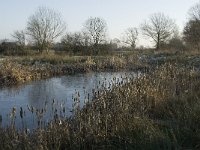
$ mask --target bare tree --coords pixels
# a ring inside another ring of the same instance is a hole
[[[84,28],[85,26],[86,31],[91,38],[91,39],[93,42],[93,43],[95,46],[102,42],[104,40],[106,33],[107,25],[104,19],[97,17],[91,18],[93,17],[89,18],[90,19],[86,20],[85,24]]]
[[[31,16],[30,17],[27,24],[27,33],[35,43],[38,47],[40,51],[47,49],[51,46],[54,40],[58,37],[62,35],[66,28],[65,24],[62,20],[60,14],[51,9],[44,7],[39,7],[37,11]]]
[[[192,7],[190,9],[188,13],[190,17],[191,20],[200,20],[200,2],[199,2]]]
[[[130,27],[132,28],[128,28],[125,32],[125,36],[123,41],[125,42],[123,43],[130,45],[133,50],[136,46],[136,42],[138,34],[138,32],[137,28]]]
[[[90,36],[87,32],[83,31],[81,32],[82,34],[82,38],[83,46],[89,46],[91,42],[91,40]]]
[[[175,29],[177,29],[175,24],[173,20],[166,16],[162,13],[155,13],[149,18],[149,22],[146,22],[141,25],[141,30],[142,30],[144,35],[151,38],[155,43],[156,45],[156,49],[158,49],[160,48],[160,44],[164,43],[171,38],[173,34]]]
[[[14,34],[13,32],[12,36],[17,42],[20,46],[25,46],[25,39],[26,41],[25,37],[25,33],[22,29],[21,31],[17,30],[18,31],[14,31]]]

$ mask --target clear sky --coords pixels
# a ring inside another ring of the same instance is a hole
[[[0,0],[0,39],[11,38],[11,34],[16,30],[20,30],[25,29],[27,21],[29,16],[32,15],[39,6],[45,6],[53,9],[61,13],[62,16],[67,25],[67,30],[71,32],[76,31],[80,31],[83,26],[83,24],[88,17],[101,17],[105,19],[107,23],[108,27],[108,34],[110,38],[119,38],[126,28],[131,27],[139,27],[141,23],[149,17],[152,13],[161,12],[176,20],[178,26],[181,31],[184,25],[187,20],[187,14],[190,7],[200,1],[198,0]],[[148,39],[141,39],[139,44],[147,44]]]

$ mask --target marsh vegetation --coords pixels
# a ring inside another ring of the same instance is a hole
[[[176,64],[167,63],[162,65],[152,72],[141,76],[134,80],[130,79],[129,82],[116,82],[117,84],[112,89],[102,90],[95,96],[92,101],[86,102],[81,110],[79,106],[80,102],[77,96],[74,100],[74,113],[73,117],[56,117],[48,124],[46,128],[39,128],[30,133],[28,129],[22,131],[18,131],[12,126],[5,128],[1,128],[0,137],[1,135],[1,149],[27,149],[31,148],[42,149],[120,149],[179,149],[190,148],[199,149],[199,129],[200,119],[198,114],[200,109],[199,92],[199,71],[192,67],[187,67]],[[15,113],[16,109],[12,111]]]
[[[15,149],[36,149],[40,150],[47,149],[84,149],[149,149],[153,150],[190,149],[200,149],[200,56],[200,2],[189,9],[187,22],[181,34],[174,20],[162,13],[154,13],[142,24],[140,28],[130,27],[125,30],[122,38],[107,39],[108,29],[105,19],[98,17],[90,17],[84,22],[82,30],[77,32],[65,32],[66,26],[60,14],[51,9],[44,7],[40,7],[28,19],[25,30],[16,30],[12,35],[15,41],[10,41],[6,39],[0,41],[0,149],[4,150]],[[140,32],[151,40],[153,49],[137,45],[140,36]],[[60,37],[59,41],[55,40]]]

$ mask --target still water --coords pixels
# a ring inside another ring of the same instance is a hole
[[[82,107],[86,101],[92,100],[94,91],[99,91],[104,89],[108,90],[112,88],[112,86],[120,82],[128,82],[130,78],[135,78],[140,75],[140,73],[128,72],[102,72],[100,73],[92,73],[72,75],[50,78],[50,79],[35,81],[25,85],[18,87],[6,88],[0,89],[0,126],[5,127],[14,124],[16,128],[21,129],[26,128],[33,129],[39,127],[44,126],[55,117],[55,114],[60,117],[68,117],[72,115],[75,102],[74,101],[75,99],[80,101],[79,105]],[[39,125],[38,120],[41,124]]]

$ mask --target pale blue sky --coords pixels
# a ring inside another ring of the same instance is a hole
[[[108,33],[110,38],[119,38],[126,28],[131,27],[139,27],[142,22],[149,17],[152,13],[161,12],[176,20],[176,22],[180,29],[181,30],[187,20],[187,13],[190,7],[200,0],[0,0],[0,39],[11,38],[11,34],[16,30],[20,30],[26,27],[27,20],[30,15],[34,13],[36,9],[40,6],[45,6],[53,9],[61,13],[64,20],[67,24],[67,30],[71,32],[81,30],[83,24],[88,17],[101,17],[105,19],[107,23],[108,27]],[[145,39],[141,39],[139,43],[145,43]]]

